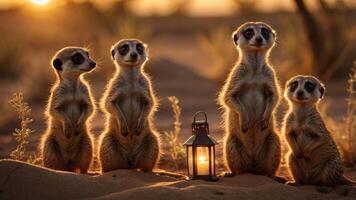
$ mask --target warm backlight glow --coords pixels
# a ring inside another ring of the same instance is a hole
[[[51,0],[31,0],[32,3],[38,5],[42,5],[40,6],[48,4],[50,1]]]

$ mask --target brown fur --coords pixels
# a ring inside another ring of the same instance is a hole
[[[93,146],[90,131],[90,127],[87,121],[94,114],[95,106],[89,85],[80,75],[85,72],[79,70],[79,68],[88,71],[92,69],[89,65],[94,63],[87,55],[87,50],[77,47],[66,47],[57,52],[52,61],[59,59],[63,62],[62,70],[56,70],[57,76],[57,80],[51,89],[51,93],[49,98],[46,112],[46,116],[48,120],[47,130],[42,138],[40,147],[44,166],[52,169],[70,171],[79,171],[86,174],[92,159],[92,150]],[[85,57],[85,61],[82,65],[73,67],[73,64],[69,60],[71,55],[76,52],[80,52]]]
[[[326,187],[332,187],[338,184],[352,184],[352,182],[347,180],[343,175],[342,165],[339,152],[335,143],[331,135],[327,129],[317,108],[318,103],[324,92],[324,86],[319,80],[311,76],[296,76],[287,82],[286,87],[285,96],[289,102],[290,108],[284,119],[283,127],[283,131],[285,138],[289,145],[290,152],[287,154],[289,170],[295,181],[294,185],[298,185],[309,184],[323,186],[318,189],[322,192],[327,192],[330,190]],[[304,88],[304,83],[308,81],[315,84],[316,88],[312,93],[308,93]],[[306,100],[300,101],[297,100],[296,91],[304,91],[303,97]],[[298,82],[298,87],[294,92],[290,90],[291,84],[296,81]]]
[[[138,52],[135,48],[136,44],[141,42],[137,40],[134,39],[130,40],[122,40],[113,46],[112,53],[114,62],[117,66],[117,71],[108,84],[102,102],[102,108],[105,112],[107,116],[106,127],[100,138],[99,153],[99,158],[101,165],[102,172],[105,172],[117,169],[139,169],[146,172],[150,172],[156,165],[158,161],[160,152],[160,145],[158,136],[153,127],[153,115],[157,105],[150,79],[146,74],[143,69],[145,63],[147,58],[146,47],[143,55],[139,55],[138,61],[134,63],[127,63],[128,54]],[[131,50],[124,56],[120,54],[117,49],[124,44],[128,44]]]
[[[279,100],[279,87],[274,70],[268,62],[268,57],[270,49],[274,46],[275,33],[269,26],[263,23],[246,23],[238,28],[233,37],[240,53],[240,59],[237,64],[233,67],[219,96],[219,102],[225,111],[224,116],[225,129],[224,156],[226,165],[233,174],[251,173],[270,176],[274,177],[279,165],[281,157],[281,150],[279,138],[275,131],[274,112],[276,106]],[[249,45],[248,41],[243,39],[242,32],[246,27],[252,27],[257,30],[260,27],[267,27],[270,31],[271,39],[258,49]]]

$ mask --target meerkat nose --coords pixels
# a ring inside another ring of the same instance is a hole
[[[303,90],[299,90],[297,93],[298,98],[299,97],[303,96],[304,93]]]
[[[131,59],[137,59],[138,56],[137,53],[131,53],[130,56]]]
[[[256,39],[255,39],[257,43],[262,43],[263,41],[264,40],[260,37],[256,37]]]
[[[96,63],[92,61],[90,61],[90,65],[89,63],[90,67],[94,68],[96,65]]]

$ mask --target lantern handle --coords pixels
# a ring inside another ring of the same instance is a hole
[[[204,114],[206,124],[207,122],[207,116],[205,112],[203,111],[199,111],[195,113],[194,118],[194,123],[196,123],[196,117],[200,114]]]

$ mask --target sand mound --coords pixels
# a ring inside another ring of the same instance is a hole
[[[306,186],[298,188],[280,184],[266,177],[247,174],[238,176],[233,178],[221,178],[218,182],[192,181],[181,180],[170,177],[162,176],[150,173],[144,173],[128,170],[118,170],[98,176],[79,175],[66,172],[60,172],[43,168],[25,163],[8,160],[2,160],[0,163],[0,199],[121,199],[139,200],[146,199],[237,199],[259,199],[263,200],[270,199],[356,199],[356,188],[336,188],[332,193],[326,194],[321,194],[315,191],[313,186]],[[345,191],[349,192],[345,197]]]

